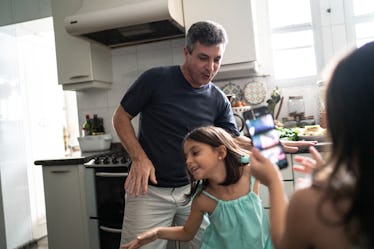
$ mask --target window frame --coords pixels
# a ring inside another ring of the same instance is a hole
[[[324,77],[324,73],[330,63],[336,58],[345,50],[357,46],[356,42],[357,38],[355,30],[355,25],[359,23],[374,22],[374,13],[360,16],[354,16],[353,9],[353,0],[333,0],[320,1],[310,0],[311,14],[312,20],[311,29],[313,33],[314,41],[314,47],[316,67],[316,75],[310,76],[289,78],[285,79],[276,79],[275,76],[273,47],[271,39],[274,30],[277,32],[290,32],[302,29],[302,25],[293,25],[276,28],[272,30],[269,23],[268,28],[270,42],[268,44],[268,48],[270,52],[266,53],[271,57],[267,59],[269,64],[268,68],[270,76],[270,87],[274,85],[281,87],[294,87],[306,85],[313,85]],[[266,1],[266,8],[264,17],[270,20],[269,15],[269,1]]]

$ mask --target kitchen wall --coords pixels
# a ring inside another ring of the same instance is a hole
[[[184,60],[183,56],[184,38],[180,39],[170,40],[152,43],[120,48],[112,50],[113,74],[114,81],[110,90],[102,90],[92,89],[85,91],[77,92],[77,99],[79,122],[83,125],[85,114],[97,114],[104,119],[105,132],[113,134],[113,142],[120,142],[112,127],[111,118],[114,111],[118,105],[125,91],[143,71],[152,67],[165,65],[182,64]],[[317,118],[318,110],[317,106],[318,100],[318,90],[315,84],[307,85],[298,84],[296,87],[291,87],[282,88],[282,94],[285,98],[280,117],[287,116],[287,101],[288,96],[303,95],[306,105],[305,110],[307,115],[313,115]],[[218,86],[222,87],[230,82],[237,84],[243,89],[248,82],[257,81],[261,81],[267,88],[267,95],[269,96],[274,87],[274,83],[269,82],[266,77],[258,77],[254,78],[249,78],[235,79],[227,81],[216,82]],[[133,124],[137,125],[137,119],[136,117]]]

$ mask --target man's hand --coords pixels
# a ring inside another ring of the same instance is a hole
[[[147,158],[146,159],[140,160],[133,160],[131,166],[129,174],[127,177],[125,184],[125,188],[128,192],[131,195],[135,194],[135,196],[139,196],[140,192],[144,195],[147,193],[148,189],[148,181],[149,179],[152,183],[157,184],[157,182],[155,174],[155,169],[151,161]]]
[[[287,141],[283,140],[282,143],[283,147],[285,151],[290,153],[294,153],[298,152],[300,148],[308,148],[308,147],[316,145],[319,142],[315,141]]]

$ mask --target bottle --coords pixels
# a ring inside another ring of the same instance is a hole
[[[92,124],[92,135],[100,135],[105,133],[103,123],[103,118],[98,117],[98,115],[96,114],[93,115]]]
[[[85,120],[82,126],[82,136],[85,136],[92,135],[92,125],[91,120],[89,114],[86,114],[85,116]]]

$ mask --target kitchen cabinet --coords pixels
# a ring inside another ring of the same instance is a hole
[[[4,0],[0,0],[0,26],[18,23],[33,20],[47,17],[51,16],[50,4],[50,0],[30,0],[26,1]]]
[[[285,192],[289,198],[292,194],[294,190],[294,172],[292,168],[292,154],[287,154],[287,159],[289,164],[288,167],[280,171],[282,176]],[[259,192],[262,202],[264,208],[270,208],[269,194],[266,186],[261,184]]]
[[[286,169],[282,170],[281,171],[282,178],[283,178],[285,191],[287,196],[290,198],[292,194],[297,188],[297,179],[304,178],[306,177],[306,175],[293,170],[293,165],[297,164],[295,161],[295,156],[311,157],[311,153],[298,153],[296,154],[287,154],[287,157],[289,165]],[[262,200],[264,208],[268,209],[270,206],[269,199],[269,195],[267,187],[261,184],[260,189],[260,196]],[[324,145],[320,145],[318,149],[322,156],[322,157],[326,158],[326,157],[329,152],[329,148],[324,146],[330,146],[327,144]]]
[[[219,23],[224,26],[227,33],[229,42],[226,47],[222,62],[221,68],[215,79],[224,79],[234,77],[236,78],[248,76],[254,73],[257,69],[255,42],[251,0],[236,0],[235,2],[228,0],[223,0],[218,3],[214,0],[184,0],[183,3],[186,32],[194,22],[205,20],[211,20]]]
[[[89,88],[109,88],[113,82],[112,75],[112,68],[111,53],[110,49],[100,44],[77,37],[72,36],[67,33],[64,26],[64,21],[65,17],[72,15],[78,10],[82,2],[81,0],[66,0],[62,1],[58,0],[51,0],[51,6],[54,23],[56,54],[58,70],[58,82],[63,85],[63,90],[83,90]]]
[[[90,248],[89,241],[88,223],[89,221],[87,212],[86,201],[84,167],[83,165],[61,165],[57,166],[43,166],[43,173],[45,196],[48,239],[49,248],[54,249],[61,249],[72,248],[87,249],[96,248],[94,245]]]

